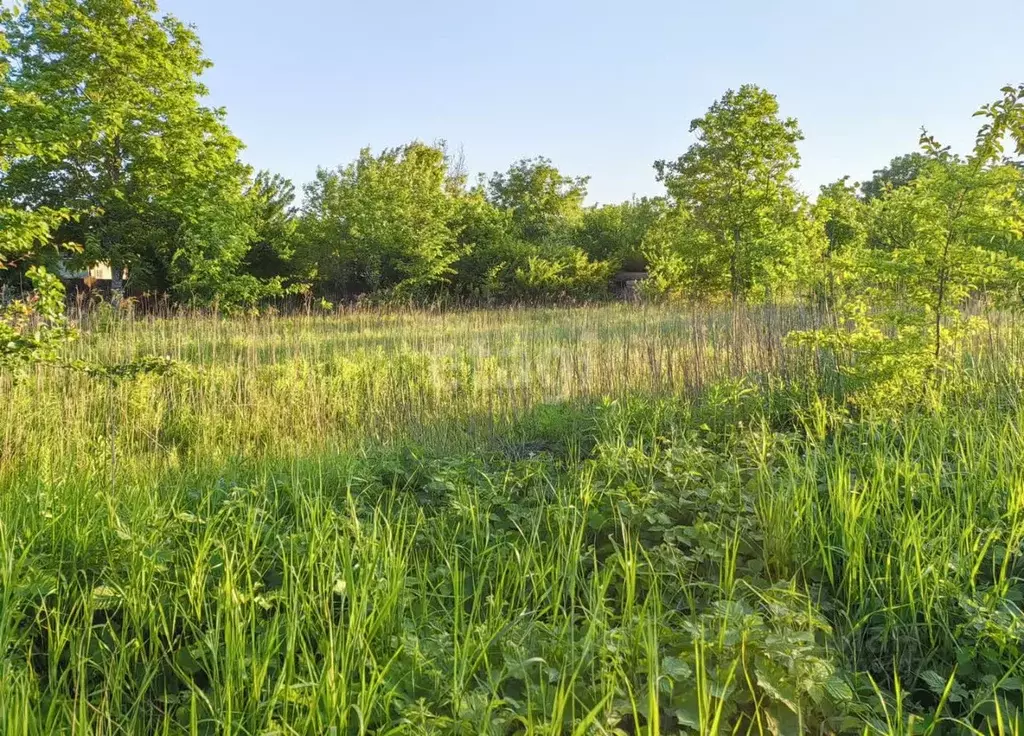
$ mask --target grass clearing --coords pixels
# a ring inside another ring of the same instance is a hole
[[[962,371],[929,406],[895,418],[849,413],[832,398],[842,389],[825,364],[784,347],[782,336],[814,319],[800,310],[752,309],[741,313],[617,307],[440,314],[401,312],[232,320],[198,318],[117,320],[95,316],[72,353],[98,360],[168,353],[183,365],[174,375],[117,383],[40,369],[22,382],[0,376],[0,732],[7,734],[296,734],[1019,733],[1024,731],[1024,463],[1021,340],[1015,322],[999,320],[971,346]]]

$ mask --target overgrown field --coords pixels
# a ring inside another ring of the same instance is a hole
[[[1024,339],[1009,317],[974,338],[961,364],[921,406],[897,415],[851,410],[828,358],[786,346],[785,333],[814,323],[814,315],[793,309],[753,309],[739,313],[607,307],[438,314],[402,312],[228,320],[205,317],[127,320],[94,314],[72,355],[110,362],[166,353],[178,363],[172,373],[116,381],[48,368],[0,382],[0,734],[633,734],[804,733],[883,734],[1024,733]]]

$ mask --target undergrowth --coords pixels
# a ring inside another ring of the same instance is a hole
[[[208,455],[187,427],[158,462],[129,454],[143,442],[128,423],[92,437],[94,455],[59,456],[9,440],[8,472],[0,472],[0,734],[636,734],[801,733],[886,734],[1020,733],[1024,727],[1024,557],[1024,478],[1019,371],[989,363],[965,367],[933,401],[897,416],[853,410],[817,374],[719,377],[699,389],[534,402],[498,427],[465,427],[459,447],[414,433],[404,440],[316,452]],[[190,401],[201,414],[204,380],[197,372]],[[42,383],[34,391],[41,401],[57,400]],[[302,406],[281,401],[281,411],[302,412]]]

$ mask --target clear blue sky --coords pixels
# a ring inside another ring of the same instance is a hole
[[[311,179],[318,165],[333,166],[352,160],[364,144],[378,149],[415,139],[444,139],[464,148],[470,172],[503,169],[520,156],[547,155],[566,173],[591,175],[590,202],[607,202],[661,191],[650,166],[656,158],[675,158],[689,146],[688,124],[728,88],[752,81],[777,94],[784,114],[797,117],[806,136],[797,180],[808,193],[844,174],[863,179],[894,156],[914,149],[922,124],[959,151],[970,145],[977,123],[970,114],[1008,82],[1024,81],[1024,0],[740,0],[715,2],[674,0],[523,0],[501,3],[485,0],[162,0],[162,9],[196,25],[214,67],[206,76],[212,103],[228,108],[230,127],[247,144],[246,161],[284,174],[300,185]]]

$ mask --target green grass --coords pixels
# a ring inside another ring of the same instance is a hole
[[[974,341],[959,372],[927,406],[896,417],[847,412],[837,397],[842,387],[820,359],[785,349],[783,334],[812,318],[795,310],[754,310],[738,314],[609,307],[572,310],[352,314],[229,321],[197,316],[152,320],[93,319],[71,354],[107,362],[167,353],[182,364],[172,375],[116,383],[42,368],[22,380],[0,377],[0,734],[632,734],[685,733],[1018,734],[1024,732],[1024,466],[1022,345],[1015,323],[1005,321]]]

